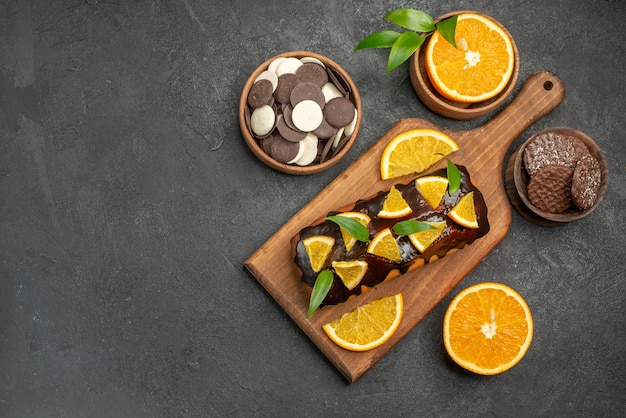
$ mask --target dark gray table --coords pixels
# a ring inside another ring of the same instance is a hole
[[[268,1],[36,1],[5,0],[0,3],[0,415],[7,417],[219,416],[619,416],[626,408],[626,285],[625,260],[626,154],[626,4],[621,0],[585,1],[450,2]],[[407,65],[385,75],[385,51],[351,52],[361,37],[388,26],[382,15],[401,5],[420,8],[434,15],[469,7],[498,18],[514,36],[522,56],[519,84],[539,69],[555,72],[568,89],[562,105],[529,129],[515,144],[541,129],[564,124],[593,136],[608,157],[611,182],[604,202],[590,217],[561,228],[538,227],[514,213],[510,232],[500,245],[398,345],[357,383],[350,386],[242,265],[246,258],[399,119],[418,116],[450,129],[475,128],[490,118],[462,122],[441,118],[424,108],[411,88]],[[287,176],[263,166],[246,147],[239,132],[236,110],[241,89],[249,73],[260,63],[279,52],[303,49],[329,56],[349,71],[363,96],[363,124],[358,142],[345,160],[326,172],[308,177]],[[497,377],[479,377],[460,370],[447,358],[441,336],[444,310],[459,289],[489,279],[514,286],[527,300],[534,314],[535,339],[520,365]]]

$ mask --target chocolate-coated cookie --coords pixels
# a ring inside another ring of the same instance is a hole
[[[580,159],[583,155],[589,154],[588,148],[581,140],[575,137],[554,131],[543,133],[536,136],[525,146],[523,158],[525,169],[531,177],[543,167],[549,165],[556,165],[568,167],[573,170]]]
[[[597,198],[601,183],[601,173],[600,166],[596,158],[589,154],[582,157],[577,164],[573,174],[571,191],[574,204],[579,208],[584,210],[593,206]]]
[[[547,165],[538,170],[530,179],[527,190],[530,201],[537,207],[545,212],[554,213],[560,213],[572,206],[573,203],[571,191],[573,170],[568,167],[560,165]]]

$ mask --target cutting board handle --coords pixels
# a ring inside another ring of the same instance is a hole
[[[565,87],[562,81],[554,74],[548,71],[540,71],[531,75],[524,83],[515,98],[497,115],[480,129],[480,134],[492,138],[497,138],[499,143],[499,155],[496,161],[503,161],[507,151],[515,140],[527,129],[538,120],[559,106],[565,95]]]

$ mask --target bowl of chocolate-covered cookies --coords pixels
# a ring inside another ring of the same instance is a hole
[[[362,116],[360,96],[354,83],[346,71],[335,62],[325,56],[305,51],[292,51],[269,58],[252,73],[243,88],[239,106],[239,122],[243,137],[250,150],[265,164],[284,173],[302,175],[318,173],[336,164],[347,154],[357,138]]]
[[[602,200],[608,186],[608,168],[604,155],[594,140],[583,132],[565,127],[555,127],[540,132],[532,136],[513,153],[509,162],[512,167],[512,174],[516,196],[509,195],[514,207],[527,219],[541,225],[553,226],[560,225],[583,218],[595,210]]]

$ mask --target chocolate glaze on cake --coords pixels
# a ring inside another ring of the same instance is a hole
[[[291,240],[294,253],[294,261],[301,273],[301,278],[305,285],[312,288],[318,275],[312,269],[302,240],[310,236],[325,235],[335,238],[335,244],[323,267],[332,271],[331,265],[333,261],[365,260],[368,264],[368,270],[360,285],[351,290],[347,289],[336,274],[331,288],[322,305],[336,304],[345,301],[352,295],[360,294],[363,286],[372,287],[382,282],[395,270],[401,274],[405,273],[412,267],[429,262],[434,255],[436,259],[446,255],[450,250],[462,248],[488,233],[489,229],[487,210],[482,194],[471,181],[466,167],[458,166],[461,176],[461,187],[451,195],[447,191],[437,208],[433,209],[416,189],[414,180],[406,184],[395,184],[413,211],[410,215],[395,219],[383,219],[377,217],[389,190],[383,191],[368,199],[358,201],[352,205],[329,213],[328,216],[343,212],[351,211],[362,212],[371,217],[368,227],[370,239],[385,228],[392,228],[395,223],[410,219],[425,221],[445,221],[447,224],[439,238],[421,254],[406,236],[395,237],[402,251],[402,261],[398,263],[367,253],[367,243],[357,242],[351,250],[347,253],[339,226],[333,222],[322,219],[313,225],[303,229]],[[465,195],[474,190],[474,202],[479,227],[473,230],[457,224],[446,215],[459,201]],[[446,177],[446,170],[442,169],[430,174]]]

